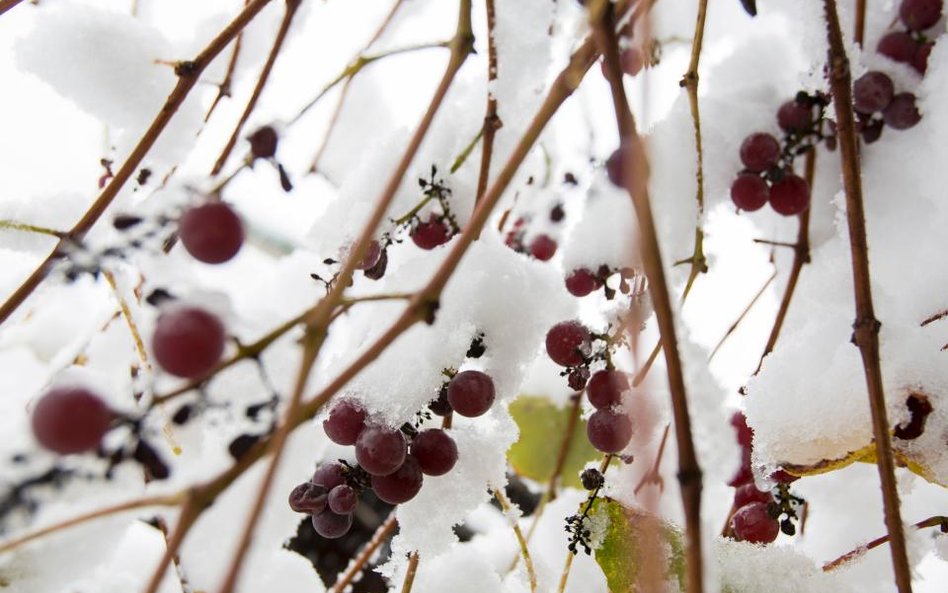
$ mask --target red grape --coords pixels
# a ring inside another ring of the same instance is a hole
[[[883,110],[891,101],[894,95],[894,85],[891,79],[884,73],[877,71],[869,71],[854,81],[853,86],[853,96],[854,106],[857,111],[867,114],[873,113]]]
[[[543,261],[547,261],[551,259],[557,250],[557,243],[552,238],[544,234],[539,235],[531,242],[529,250],[531,255],[537,259]]]
[[[745,484],[754,483],[754,478],[751,466],[751,451],[750,447],[742,447],[741,452],[741,464],[737,472],[728,483],[729,486],[736,488]]]
[[[771,516],[767,504],[760,502],[753,502],[738,509],[731,521],[734,533],[739,539],[752,543],[769,543],[775,540],[779,532],[779,525],[776,519]]]
[[[580,297],[586,296],[591,293],[601,286],[599,279],[595,276],[593,272],[586,268],[579,268],[572,271],[565,281],[566,287],[569,293],[575,296]]]
[[[730,194],[733,202],[739,209],[747,211],[755,211],[760,209],[769,201],[770,193],[770,189],[766,181],[757,174],[753,173],[742,173],[736,178],[731,187]]]
[[[185,378],[199,378],[211,371],[218,362],[224,350],[225,331],[223,325],[217,317],[202,309],[192,306],[180,306],[166,311],[159,316],[152,338],[152,348],[157,362],[166,371],[174,375]]]
[[[95,450],[108,430],[114,415],[97,394],[85,388],[64,386],[54,388],[44,394],[36,404],[32,416],[32,431],[38,442],[45,448],[58,454],[70,454]]]
[[[779,142],[772,135],[765,133],[754,133],[745,138],[740,148],[740,157],[742,162],[747,169],[752,172],[762,172],[776,164],[780,156],[781,150]]]
[[[323,422],[323,428],[328,437],[334,442],[341,445],[354,445],[360,433],[365,426],[366,412],[360,405],[351,400],[342,400],[331,409],[328,416]]]
[[[902,31],[891,32],[882,37],[877,45],[876,51],[880,54],[889,58],[898,63],[912,63],[917,52],[918,44],[910,33]]]
[[[916,106],[916,98],[914,94],[906,92],[895,95],[888,107],[882,113],[885,124],[895,129],[900,130],[908,129],[914,126],[920,121],[921,117]]]
[[[356,269],[363,270],[367,270],[373,268],[378,262],[381,256],[382,251],[380,243],[373,239],[369,244],[366,252],[361,261],[356,265]]]
[[[278,135],[272,126],[265,126],[258,129],[247,138],[250,144],[251,149],[251,153],[254,158],[269,158],[274,156],[278,145]]]
[[[427,222],[420,222],[413,228],[410,234],[413,242],[422,249],[429,250],[446,243],[451,239],[451,232],[447,224],[435,213],[431,213]]]
[[[899,9],[899,17],[908,29],[914,31],[919,31],[927,29],[935,25],[941,17],[943,5],[942,0],[902,0]]]
[[[419,462],[410,455],[405,458],[404,462],[395,472],[384,476],[374,475],[371,480],[372,487],[377,497],[383,501],[392,504],[401,504],[415,497],[422,487],[423,479],[422,471]]]
[[[319,535],[325,538],[332,539],[341,537],[347,533],[351,527],[353,520],[352,514],[339,515],[326,508],[320,513],[312,516],[312,523],[315,530]]]
[[[443,430],[439,429],[427,429],[419,433],[413,440],[411,446],[411,454],[418,462],[422,472],[427,475],[438,476],[446,474],[454,467],[458,457],[457,447],[452,437]]]
[[[329,491],[327,498],[328,507],[334,513],[341,515],[349,514],[354,511],[358,503],[358,494],[352,487],[343,484],[335,487]]]
[[[626,447],[631,439],[633,428],[631,420],[626,413],[610,408],[604,408],[596,411],[590,417],[587,424],[587,435],[590,442],[595,448],[605,453],[617,453]]]
[[[241,248],[244,240],[244,231],[240,219],[230,206],[222,202],[210,202],[187,209],[181,216],[178,223],[178,235],[185,248],[192,257],[204,263],[215,264],[226,262],[235,256]]]
[[[585,357],[589,356],[591,349],[591,335],[589,329],[577,321],[565,321],[555,325],[548,331],[545,341],[547,353],[553,361],[561,366],[575,366],[583,363]]]
[[[327,492],[338,486],[346,483],[345,470],[345,466],[339,463],[326,463],[318,466],[310,480],[311,483],[323,487]]]
[[[327,502],[327,498],[326,489],[310,482],[306,482],[297,486],[291,491],[288,501],[290,508],[295,512],[311,514],[316,514],[321,512],[326,508]]]
[[[810,199],[810,190],[808,184],[803,178],[793,174],[786,174],[781,180],[773,184],[770,190],[770,204],[773,209],[780,214],[787,216],[799,214],[805,211],[809,205]]]
[[[455,375],[447,386],[447,398],[453,410],[460,415],[468,417],[477,417],[487,412],[495,400],[495,388],[491,377],[481,371],[473,370],[466,370]]]
[[[365,471],[370,474],[380,476],[392,473],[402,465],[407,453],[407,442],[404,435],[398,430],[376,425],[368,425],[361,432],[355,444],[356,459]]]
[[[761,491],[752,483],[746,483],[737,487],[734,496],[734,503],[735,508],[740,508],[748,504],[756,502],[767,504],[773,502],[773,497],[770,492]]]
[[[786,132],[802,132],[810,128],[813,122],[812,111],[810,106],[795,100],[791,100],[782,104],[777,113],[777,119],[779,127]]]
[[[588,398],[591,404],[598,409],[607,408],[620,403],[623,393],[629,390],[631,385],[627,374],[614,369],[605,369],[593,374],[586,388]]]

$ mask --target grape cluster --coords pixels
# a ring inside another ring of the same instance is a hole
[[[793,101],[784,104],[778,112],[778,123],[788,135],[783,145],[772,134],[759,132],[747,136],[742,143],[739,152],[744,169],[733,182],[731,188],[731,199],[740,210],[755,211],[769,203],[772,209],[781,215],[790,216],[802,213],[810,206],[810,185],[801,177],[792,172],[792,159],[804,139],[820,131],[813,129],[816,122],[813,116],[814,106],[809,96],[805,94]]]
[[[346,399],[334,404],[323,424],[324,431],[330,440],[341,445],[354,445],[357,465],[353,466],[342,462],[321,465],[309,481],[296,487],[290,494],[289,503],[293,511],[310,514],[316,532],[326,538],[339,538],[348,531],[361,493],[370,488],[380,500],[392,504],[401,504],[414,498],[422,487],[424,475],[441,476],[451,471],[458,460],[458,450],[454,440],[446,430],[438,428],[419,430],[408,424],[398,430],[372,421],[364,407],[354,400]],[[438,400],[431,404],[431,410],[442,415],[454,412],[471,418],[487,413],[496,396],[492,379],[481,371],[467,370],[455,374],[442,390]]]
[[[607,299],[612,300],[615,296],[616,290],[608,285],[608,280],[617,274],[619,278],[618,291],[624,294],[631,294],[633,289],[630,280],[636,277],[635,269],[626,267],[615,269],[605,265],[601,265],[594,271],[586,267],[580,267],[573,269],[565,279],[565,285],[568,292],[574,296],[579,297],[587,296],[602,288]]]
[[[943,0],[902,0],[899,9],[899,19],[906,29],[892,31],[883,36],[877,44],[876,52],[896,62],[909,65],[923,75],[927,69],[928,58],[935,43],[925,35],[925,31],[935,26],[941,18],[943,9]]]

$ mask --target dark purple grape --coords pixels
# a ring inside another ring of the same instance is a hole
[[[356,459],[364,470],[370,474],[378,476],[390,474],[399,468],[405,460],[407,452],[407,442],[404,435],[398,430],[376,425],[367,425],[360,434],[355,444]]]
[[[731,187],[730,194],[733,202],[739,209],[747,211],[755,211],[760,209],[769,201],[770,193],[770,189],[766,181],[757,174],[753,173],[742,173],[736,178]]]
[[[779,524],[769,513],[768,504],[760,502],[753,502],[738,509],[732,520],[732,528],[736,537],[746,542],[763,544],[773,542],[779,533]]]
[[[427,222],[420,222],[413,228],[410,234],[413,242],[422,249],[429,250],[446,243],[451,239],[451,231],[447,224],[435,213],[431,213]]]
[[[763,133],[754,133],[745,138],[740,148],[740,158],[745,167],[752,172],[763,172],[777,163],[781,153],[780,143],[771,134]]]
[[[422,471],[419,463],[413,456],[409,455],[405,459],[403,464],[394,472],[384,476],[373,475],[371,481],[372,487],[377,497],[383,501],[392,504],[400,504],[408,501],[415,497],[422,487],[423,477]]]
[[[382,249],[376,262],[373,266],[363,271],[364,276],[372,280],[378,280],[383,277],[387,269],[388,258],[386,249]]]
[[[419,433],[413,440],[411,444],[411,454],[417,461],[423,473],[427,475],[436,476],[444,475],[453,468],[458,458],[457,447],[453,438],[442,429],[427,429]]]
[[[341,515],[334,513],[328,509],[326,509],[320,513],[312,516],[312,523],[315,530],[320,536],[329,539],[335,539],[341,537],[347,533],[351,527],[353,522],[353,518],[352,514]]]
[[[152,339],[152,349],[157,363],[167,372],[183,378],[199,378],[210,372],[218,362],[224,350],[225,333],[224,326],[216,316],[202,309],[191,306],[179,306],[167,310],[158,317]]]
[[[531,255],[535,258],[541,261],[547,261],[552,258],[556,251],[558,246],[556,242],[552,238],[544,234],[540,234],[531,243],[529,249]]]
[[[912,31],[921,31],[930,28],[936,24],[941,17],[943,6],[942,0],[902,0],[899,9],[899,17],[908,29]]]
[[[333,406],[328,416],[323,422],[323,428],[328,437],[334,442],[341,445],[354,445],[365,424],[366,412],[359,404],[351,400],[342,400]]]
[[[243,226],[238,216],[228,204],[221,202],[210,202],[187,209],[181,216],[178,223],[178,235],[184,247],[192,257],[204,263],[215,264],[226,262],[235,256],[241,248],[244,240]]]
[[[568,386],[575,391],[580,391],[584,389],[590,377],[590,372],[588,368],[584,367],[574,367],[569,373],[567,379]]]
[[[246,138],[250,144],[251,155],[255,158],[269,158],[274,156],[276,152],[278,143],[278,135],[274,128],[270,126],[265,126],[258,129]]]
[[[338,486],[346,483],[345,467],[340,463],[325,463],[318,466],[310,480],[314,484],[323,487],[327,492]]]
[[[894,95],[894,85],[891,79],[884,73],[877,71],[869,71],[854,81],[853,86],[853,99],[855,109],[861,113],[870,114],[883,110],[891,101]]]
[[[44,394],[34,406],[31,421],[33,434],[41,446],[53,452],[64,455],[94,450],[98,448],[102,438],[108,430],[113,419],[114,415],[97,394],[85,388],[73,386],[55,387]]]
[[[329,491],[327,498],[327,502],[330,510],[334,513],[341,515],[351,514],[355,509],[358,503],[358,495],[354,488],[344,484],[336,486]]]
[[[565,281],[566,288],[570,294],[579,297],[587,296],[596,290],[601,286],[601,282],[593,272],[586,268],[579,268],[572,271]]]
[[[865,143],[870,144],[878,140],[881,136],[884,123],[882,119],[874,118],[873,119],[860,122],[857,125],[857,129]]]
[[[882,113],[885,124],[895,129],[900,130],[908,129],[914,126],[920,121],[921,117],[916,105],[916,98],[914,94],[906,92],[895,95],[891,102]]]
[[[326,489],[310,482],[306,482],[295,487],[291,492],[288,499],[289,506],[295,512],[311,514],[317,514],[323,511],[327,505],[327,498]]]
[[[882,37],[877,45],[876,51],[880,54],[898,63],[912,63],[918,49],[918,44],[910,33],[902,31],[891,32]]]
[[[751,451],[750,447],[742,447],[741,452],[741,464],[736,473],[728,483],[729,486],[737,488],[745,484],[754,483],[753,471],[751,467]]]
[[[605,453],[617,453],[626,447],[630,441],[633,430],[632,421],[626,413],[610,408],[604,408],[598,410],[591,415],[587,424],[587,435],[590,442],[595,448]]]
[[[756,502],[767,504],[773,502],[773,497],[770,492],[762,491],[758,489],[753,483],[745,483],[737,488],[734,495],[734,503],[735,508],[740,508],[748,504]]]
[[[380,243],[373,239],[369,244],[366,252],[361,261],[356,265],[356,269],[361,270],[367,270],[373,268],[378,262],[381,256],[382,249]]]
[[[447,390],[446,386],[440,389],[438,398],[430,403],[428,407],[435,414],[439,416],[446,416],[454,411],[447,397]]]
[[[929,41],[919,45],[917,50],[911,62],[916,71],[923,74],[927,71],[928,59],[935,43]]]
[[[787,174],[779,181],[774,183],[770,190],[769,203],[776,212],[785,216],[797,215],[805,211],[810,204],[810,191],[809,186],[803,178],[793,174]]]
[[[577,321],[564,321],[555,325],[548,331],[545,341],[546,350],[551,359],[561,366],[575,366],[583,363],[584,359],[589,356],[591,349],[591,335],[589,329]]]
[[[454,411],[462,416],[475,417],[482,415],[489,410],[495,398],[495,388],[491,377],[481,371],[473,370],[466,370],[455,375],[449,383],[447,389],[447,398]]]
[[[630,389],[631,385],[627,374],[614,369],[604,369],[593,374],[586,388],[588,398],[591,404],[598,409],[607,408],[619,404],[622,398],[622,394]]]
[[[777,113],[777,119],[779,127],[786,132],[794,132],[798,133],[806,131],[812,126],[813,120],[812,110],[811,106],[792,99],[782,104]]]

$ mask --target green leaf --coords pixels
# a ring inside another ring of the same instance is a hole
[[[595,559],[605,574],[610,593],[632,593],[654,589],[647,584],[657,581],[677,580],[680,590],[685,591],[684,573],[684,555],[681,532],[674,526],[641,510],[627,507],[612,499],[603,498],[596,501],[589,515],[594,541],[598,532],[601,541],[594,551]]]
[[[546,482],[552,477],[562,443],[570,423],[571,407],[558,408],[548,398],[532,396],[520,396],[510,406],[509,410],[520,430],[520,438],[509,450],[508,459],[515,472],[522,476],[541,482]],[[591,446],[586,437],[585,421],[577,417],[560,477],[562,485],[582,489],[579,474],[588,462],[601,458],[601,453]]]

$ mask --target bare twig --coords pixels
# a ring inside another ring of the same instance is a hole
[[[872,297],[859,159],[852,102],[852,80],[839,22],[835,0],[824,0],[824,5],[829,45],[829,74],[834,106],[837,114],[837,124],[851,253],[856,315],[854,326],[853,341],[859,349],[863,361],[872,420],[877,462],[882,487],[885,521],[891,544],[890,548],[898,593],[912,592],[911,573],[908,561],[895,473],[895,466],[891,444],[882,379],[878,335],[881,324],[875,316]]]
[[[200,515],[204,507],[199,501],[195,493],[191,491],[183,504],[174,530],[166,540],[166,549],[143,593],[156,593],[164,579],[167,570],[176,556],[185,536]]]
[[[228,141],[214,165],[211,172],[211,176],[216,176],[222,170],[240,135],[244,125],[253,111],[269,78],[271,71],[280,52],[294,17],[303,0],[285,0],[285,12],[269,54],[246,106]]]
[[[0,220],[0,229],[7,229],[45,235],[61,239],[67,235],[66,232],[46,227],[25,223],[9,220]]]
[[[581,407],[581,393],[571,396],[572,403],[568,420],[564,435],[561,441],[556,461],[553,472],[549,480],[547,490],[547,498],[551,501],[556,498],[556,492],[565,462],[567,456],[569,451],[580,415]]]
[[[537,585],[537,579],[531,556],[529,552],[528,546],[518,522],[515,518],[509,518],[513,531],[520,547],[521,555],[524,561],[528,574],[531,593],[535,593]],[[512,510],[512,506],[503,493],[502,489],[494,488],[493,493],[505,514],[509,514]]]
[[[862,556],[868,551],[889,541],[889,535],[883,535],[839,557],[832,561],[825,563],[821,569],[825,572],[831,571],[845,564]],[[943,533],[948,533],[948,517],[942,516],[934,516],[918,522],[913,525],[914,528],[920,529],[939,526]]]
[[[0,0],[0,15],[15,7],[23,1],[21,0]]]
[[[410,593],[416,574],[419,561],[419,555],[417,551],[410,553],[403,584],[401,589],[401,593]]]
[[[192,60],[179,63],[174,70],[178,77],[178,82],[151,124],[122,166],[87,211],[45,259],[11,296],[0,307],[0,324],[6,321],[45,279],[58,261],[66,256],[70,246],[80,241],[104,213],[124,185],[134,173],[198,80],[200,75],[207,66],[271,0],[254,0]]]
[[[934,314],[922,321],[920,325],[923,327],[928,325],[932,323],[948,317],[948,309],[947,309]]]
[[[856,0],[855,11],[854,36],[854,40],[858,45],[862,46],[864,42],[865,22],[867,0]]]
[[[648,167],[644,144],[638,135],[622,82],[618,46],[614,30],[612,8],[606,1],[600,0],[590,6],[590,20],[594,28],[594,37],[604,57],[621,143],[626,146],[624,167],[626,188],[633,202],[640,228],[642,252],[646,274],[660,332],[662,347],[665,357],[677,439],[679,468],[678,476],[684,509],[686,537],[685,547],[687,592],[700,593],[703,589],[703,572],[701,546],[700,504],[702,485],[702,475],[697,459],[691,434],[690,418],[671,305],[648,192]]]
[[[203,121],[208,121],[218,105],[223,98],[231,96],[231,87],[242,44],[243,32],[239,32],[237,36],[228,63],[224,79],[218,86],[218,92],[208,110]],[[251,0],[245,0],[245,7],[249,2]]]
[[[661,487],[663,480],[660,471],[661,460],[662,460],[670,428],[670,424],[666,424],[656,455],[656,457],[651,467],[647,473],[643,475],[639,482],[635,487],[633,492],[636,496],[644,486],[649,483],[657,484]]]
[[[361,572],[370,560],[372,556],[382,544],[393,532],[397,522],[394,509],[388,517],[377,529],[370,539],[334,584],[331,593],[342,593]]]
[[[768,278],[741,313],[738,318],[734,321],[722,337],[709,355],[708,360],[710,362],[725,342],[739,326],[753,307],[765,292],[776,277],[777,271],[775,270]]]
[[[486,190],[489,177],[490,164],[493,150],[493,143],[496,132],[503,124],[497,115],[497,104],[496,97],[490,89],[488,93],[486,111],[483,125],[481,161],[477,188],[476,199],[480,199]],[[488,35],[488,89],[496,79],[498,66],[494,33],[496,18],[494,0],[485,0],[486,8]]]

